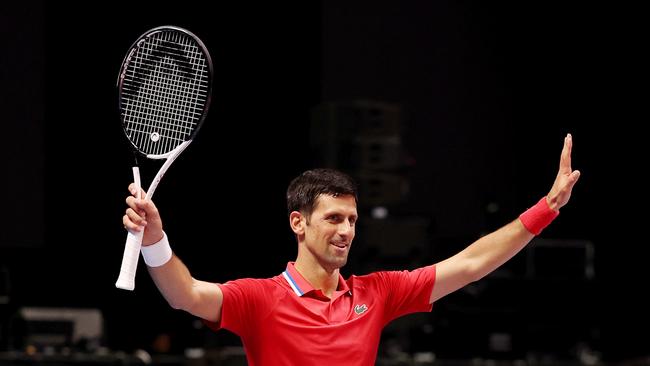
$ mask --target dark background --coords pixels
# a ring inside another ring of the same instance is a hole
[[[115,82],[124,53],[139,34],[161,24],[175,24],[197,33],[211,52],[215,68],[213,102],[202,132],[167,174],[155,196],[175,251],[189,265],[195,277],[212,281],[277,275],[295,255],[295,244],[285,218],[284,191],[293,176],[320,163],[309,140],[311,112],[321,103],[372,100],[400,106],[405,113],[401,128],[411,191],[395,211],[404,217],[418,216],[430,222],[429,251],[417,260],[434,262],[461,249],[486,231],[507,223],[547,192],[554,179],[565,133],[574,135],[573,167],[583,172],[569,205],[543,235],[547,238],[590,241],[595,246],[596,278],[589,281],[534,282],[483,280],[499,299],[469,297],[464,291],[442,299],[426,322],[434,328],[429,350],[454,358],[481,354],[485,345],[469,336],[493,327],[494,315],[467,311],[466,323],[459,308],[481,309],[481,304],[509,304],[515,308],[519,331],[544,321],[553,323],[528,345],[563,353],[576,342],[586,341],[607,360],[621,360],[648,355],[647,330],[647,257],[644,135],[641,131],[648,117],[640,109],[641,24],[634,9],[583,4],[482,4],[478,2],[353,3],[214,5],[208,10],[198,3],[179,9],[178,4],[142,3],[121,8],[111,1],[82,7],[34,1],[2,6],[0,26],[4,47],[0,55],[4,170],[1,189],[0,267],[10,302],[2,305],[4,324],[20,306],[91,307],[103,310],[107,346],[115,351],[149,347],[154,335],[168,331],[180,339],[192,325],[192,317],[169,308],[140,266],[135,293],[115,289],[125,234],[121,222],[133,160],[120,127]],[[545,259],[550,268],[572,268],[574,258],[559,251]],[[344,274],[361,272],[366,252],[359,250]],[[499,211],[489,216],[484,207],[497,202]],[[233,342],[225,336],[217,344]]]

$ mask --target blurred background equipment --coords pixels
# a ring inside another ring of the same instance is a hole
[[[59,350],[63,348],[76,349],[83,351],[94,351],[99,348],[104,337],[103,328],[103,318],[99,309],[62,308],[24,307],[19,309],[19,315],[24,325],[24,343],[27,347],[32,346],[39,350],[50,349],[55,349]]]

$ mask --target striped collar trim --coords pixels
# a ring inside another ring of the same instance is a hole
[[[304,295],[304,293],[300,288],[291,275],[288,271],[289,270],[286,270],[282,273],[288,283],[293,290],[299,297],[303,295]]]
[[[295,262],[288,262],[286,270],[282,274],[285,279],[292,289],[297,296],[301,297],[306,294],[314,290],[313,286],[303,278],[301,274],[296,270],[294,266]],[[347,292],[351,292],[346,282],[339,273],[339,280],[338,291]]]
[[[305,294],[315,289],[310,285],[295,268],[295,262],[288,262],[286,269],[283,273],[283,275],[286,280],[295,293],[299,296],[303,296]]]

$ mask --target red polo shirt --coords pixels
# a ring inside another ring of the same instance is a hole
[[[373,366],[375,362],[382,328],[392,320],[409,313],[430,311],[432,306],[429,302],[435,279],[435,266],[429,266],[410,271],[382,271],[363,276],[352,276],[346,281],[340,275],[338,287],[330,300],[320,290],[316,290],[294,269],[294,263],[290,262],[283,274],[267,279],[239,279],[219,285],[223,293],[223,304],[220,324],[208,323],[214,329],[224,328],[240,336],[246,351],[248,361],[250,366],[287,365],[354,365]]]

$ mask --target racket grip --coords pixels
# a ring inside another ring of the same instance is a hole
[[[118,288],[131,291],[134,290],[135,284],[135,279],[144,231],[133,233],[129,231],[127,236],[120,272],[115,285]],[[138,167],[134,166],[132,169],[134,178],[134,182],[137,190],[137,197],[142,199],[141,188],[141,181]]]
[[[143,236],[143,231],[132,233],[129,230],[127,237],[119,276],[115,284],[115,287],[126,290],[134,290],[135,284],[135,278],[141,247]]]

